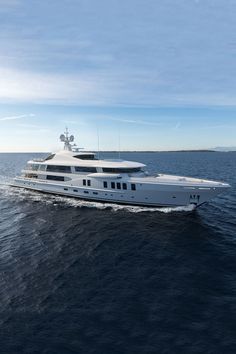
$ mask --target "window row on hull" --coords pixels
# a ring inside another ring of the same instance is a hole
[[[128,189],[127,183],[115,182],[110,182],[110,185],[111,189],[126,190]],[[46,180],[57,181],[66,181],[70,180],[70,178],[62,176],[48,175],[46,175]],[[89,179],[83,179],[82,182],[83,186],[86,186],[91,187],[91,180]],[[25,174],[25,177],[28,178],[41,178],[36,174],[31,173],[33,174]],[[136,184],[132,183],[130,185],[130,189],[134,191],[136,190]],[[103,188],[108,188],[108,183],[107,181],[103,181]]]
[[[111,182],[111,188],[113,189],[115,189],[122,190],[120,189],[127,190],[127,183],[113,182]],[[136,185],[133,183],[131,183],[131,190],[136,190]],[[103,187],[106,188],[108,188],[108,182],[106,181],[103,182]]]

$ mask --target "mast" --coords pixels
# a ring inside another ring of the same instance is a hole
[[[69,136],[68,128],[66,127],[65,133],[60,135],[60,139],[63,143],[64,141],[64,150],[71,151],[72,151],[72,146],[71,144],[74,140],[74,136],[72,135]]]

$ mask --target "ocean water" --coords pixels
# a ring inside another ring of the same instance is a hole
[[[235,354],[236,350],[236,153],[124,153],[121,157],[146,163],[150,171],[176,174],[220,180],[230,183],[233,188],[193,212],[190,208],[176,208],[153,209],[85,202],[74,199],[40,194],[14,188],[7,185],[11,178],[18,174],[32,154],[0,154],[0,354],[30,353],[67,354],[73,353],[120,354],[189,354],[193,353],[216,354]],[[104,157],[112,157],[109,153]]]

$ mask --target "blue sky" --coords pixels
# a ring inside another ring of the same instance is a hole
[[[20,0],[0,0],[0,128],[1,134],[0,151],[48,151],[60,148],[58,137],[67,125],[80,145],[88,149],[97,149],[97,131],[99,131],[101,149],[118,149],[120,134],[121,150],[158,150],[210,148],[216,146],[236,146],[236,0],[230,0],[88,0],[32,1]]]

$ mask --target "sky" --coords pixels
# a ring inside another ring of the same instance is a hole
[[[58,138],[67,126],[76,139],[78,146],[93,150],[97,149],[99,139],[100,150],[135,150],[163,150],[206,149],[218,146],[236,146],[236,0],[59,0],[0,0],[0,152],[49,151],[59,150],[62,146]]]

